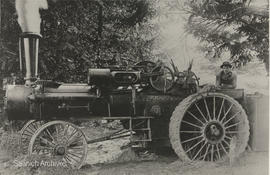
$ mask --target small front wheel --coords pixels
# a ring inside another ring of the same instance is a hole
[[[78,169],[83,165],[85,160],[87,156],[87,143],[86,138],[83,132],[75,125],[71,123],[63,121],[52,121],[45,124],[37,130],[31,139],[28,151],[29,155],[33,155],[48,156],[52,158],[55,158],[62,161],[73,168]]]

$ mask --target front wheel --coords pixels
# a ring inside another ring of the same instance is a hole
[[[71,123],[63,121],[51,121],[41,126],[35,133],[31,139],[28,151],[29,155],[49,156],[49,157],[58,159],[62,161],[73,168],[78,169],[82,166],[86,158],[87,154],[87,143],[86,138],[83,132],[75,125]]]
[[[169,127],[169,134],[172,147],[181,160],[186,161],[218,161],[231,156],[236,157],[246,149],[249,136],[249,125],[245,111],[237,101],[230,97],[221,93],[209,92],[207,93],[203,93],[191,95],[182,101],[176,108],[172,115]]]

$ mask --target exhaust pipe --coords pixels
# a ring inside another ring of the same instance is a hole
[[[38,57],[39,43],[39,39],[43,37],[40,34],[36,33],[29,32],[25,32],[20,36],[19,43],[19,54],[20,66],[20,70],[23,75],[25,75],[24,80],[25,78],[25,83],[26,85],[30,85],[38,79],[38,61],[39,63]]]

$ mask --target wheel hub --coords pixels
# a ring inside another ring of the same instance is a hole
[[[65,147],[61,145],[57,145],[55,149],[55,154],[58,155],[62,156],[63,155],[66,153],[66,148]]]
[[[223,139],[225,130],[224,129],[223,125],[220,123],[216,121],[213,121],[209,123],[205,126],[204,131],[204,136],[207,141],[211,144],[216,144],[218,143]]]

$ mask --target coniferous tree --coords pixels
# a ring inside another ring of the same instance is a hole
[[[225,51],[229,51],[231,55],[231,61],[237,63],[244,63],[249,62],[252,58],[257,57],[265,63],[267,72],[269,72],[269,23],[268,4],[260,8],[256,8],[250,4],[252,4],[251,0],[193,0],[185,1],[184,5],[177,0],[173,0],[171,6],[186,13],[188,17],[187,23],[185,28],[187,32],[199,39],[204,45],[207,48],[214,52],[213,57],[217,58]]]

